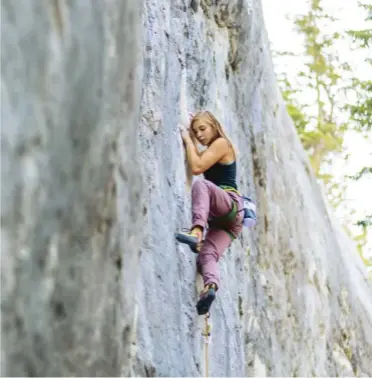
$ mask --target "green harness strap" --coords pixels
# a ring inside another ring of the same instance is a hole
[[[233,187],[224,185],[219,185],[220,188],[226,191],[231,191],[237,193],[239,195],[240,195],[239,191]]]

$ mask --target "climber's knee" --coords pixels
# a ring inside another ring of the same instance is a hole
[[[193,184],[192,187],[192,191],[197,191],[205,187],[206,185],[206,180],[204,179],[196,179]]]

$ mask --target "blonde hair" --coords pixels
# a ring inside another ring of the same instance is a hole
[[[195,141],[197,139],[196,138],[194,134],[193,128],[192,128],[195,121],[204,119],[211,126],[217,131],[218,135],[228,141],[229,144],[232,149],[234,154],[234,158],[237,159],[237,150],[232,142],[223,129],[222,125],[220,123],[213,114],[209,111],[201,111],[197,113],[196,113],[192,119],[191,121],[190,128],[190,132]]]
[[[196,137],[193,130],[193,125],[195,121],[199,120],[203,120],[206,122],[216,130],[218,134],[218,136],[224,138],[228,143],[233,151],[235,161],[237,158],[238,152],[236,148],[227,135],[223,129],[222,125],[210,111],[198,111],[194,116],[191,121],[190,126],[190,135],[196,145]],[[191,185],[192,179],[192,172],[189,164],[187,164],[186,171],[187,177],[187,181],[188,185]]]

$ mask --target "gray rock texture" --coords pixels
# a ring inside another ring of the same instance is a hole
[[[112,376],[129,374],[130,344],[135,332],[133,307],[138,250],[139,217],[137,206],[140,195],[140,180],[137,170],[137,125],[139,117],[142,49],[141,5],[140,1],[73,1],[3,0],[1,4],[1,183],[1,308],[2,312],[1,353],[1,376]]]
[[[258,226],[245,230],[220,259],[221,287],[212,309],[212,343],[209,348],[209,376],[372,376],[372,292],[365,269],[354,248],[330,213],[278,91],[260,2],[244,0],[175,0],[169,1],[144,0],[69,1],[3,0],[1,6],[2,39],[1,198],[1,299],[2,311],[1,376],[199,376],[204,374],[202,318],[196,315],[195,305],[200,287],[200,277],[196,275],[195,255],[174,240],[174,232],[190,225],[190,189],[186,182],[184,155],[178,124],[189,110],[210,109],[221,121],[239,150],[239,188],[258,202]]]
[[[212,343],[209,349],[209,375],[214,376],[334,376],[372,375],[372,290],[363,265],[353,247],[338,228],[324,202],[322,192],[310,170],[309,163],[278,91],[260,3],[244,1],[193,1],[188,4],[180,0],[164,2],[147,0],[145,8],[145,50],[140,132],[142,165],[147,189],[145,196],[144,242],[141,251],[138,289],[139,303],[137,371],[138,375],[179,376],[198,376],[204,373],[204,363],[202,331],[203,319],[197,316],[195,309],[198,292],[196,282],[195,256],[188,248],[176,243],[173,236],[178,229],[190,226],[190,193],[186,184],[183,149],[178,127],[184,108],[190,111],[210,109],[223,124],[239,150],[239,183],[241,192],[252,195],[257,202],[259,221],[254,229],[245,231],[220,260],[222,285],[212,311]]]

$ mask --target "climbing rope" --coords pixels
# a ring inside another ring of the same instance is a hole
[[[212,324],[210,320],[210,316],[209,311],[206,315],[205,313],[204,322],[205,320],[204,325],[205,326],[204,331],[202,334],[204,337],[204,347],[205,365],[205,372],[204,376],[208,378],[208,346],[211,342],[211,334]]]

